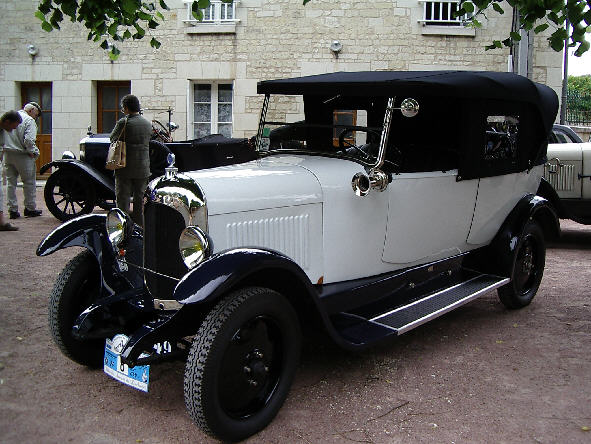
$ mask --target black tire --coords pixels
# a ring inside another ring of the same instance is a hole
[[[507,308],[515,309],[524,307],[531,303],[538,290],[542,279],[545,263],[545,244],[542,230],[538,224],[534,222],[528,222],[525,226],[523,231],[520,237],[512,260],[511,269],[511,282],[498,289],[498,294],[501,301]]]
[[[192,419],[203,431],[217,438],[227,441],[237,441],[245,438],[264,428],[273,419],[287,397],[299,361],[301,345],[301,333],[297,315],[291,305],[281,294],[266,288],[251,287],[236,291],[219,302],[206,317],[193,341],[186,365],[184,383],[185,404]]]
[[[93,184],[85,177],[79,173],[60,169],[52,174],[47,180],[44,190],[44,196],[47,208],[58,220],[65,221],[84,214],[89,214],[93,210],[96,200],[95,190]]]
[[[104,339],[77,340],[72,334],[72,328],[78,316],[98,298],[100,273],[96,258],[86,249],[68,262],[56,280],[51,294],[49,306],[49,326],[54,341],[65,356],[82,365],[95,368],[102,366],[104,351]]]

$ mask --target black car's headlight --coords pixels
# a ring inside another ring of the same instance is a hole
[[[106,220],[106,230],[111,244],[116,252],[123,248],[126,242],[129,237],[130,231],[133,227],[133,223],[128,215],[120,209],[116,208],[109,211]]]
[[[197,226],[187,226],[181,233],[179,240],[179,250],[182,258],[185,264],[190,270],[205,260],[211,253],[211,243],[206,233]]]

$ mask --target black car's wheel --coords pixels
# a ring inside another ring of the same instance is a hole
[[[47,181],[44,190],[44,196],[47,208],[58,220],[65,221],[81,215],[90,213],[94,208],[96,200],[94,187],[87,178],[77,173],[60,169],[52,174]]]
[[[195,423],[207,433],[223,440],[234,441],[243,439],[262,429],[273,419],[287,396],[299,361],[301,342],[301,334],[297,315],[287,300],[277,292],[265,288],[251,287],[236,291],[219,302],[207,316],[194,339],[186,365],[184,384],[184,394],[186,407]]]
[[[524,307],[532,301],[540,285],[543,275],[545,263],[545,246],[543,233],[539,225],[534,222],[528,222],[525,227],[519,239],[514,253],[511,270],[511,282],[504,286],[498,289],[498,294],[501,301],[506,307],[513,309]]]
[[[104,339],[79,340],[72,335],[72,328],[77,318],[99,295],[99,282],[100,276],[98,264],[95,257],[89,251],[85,250],[70,260],[59,275],[55,283],[51,294],[49,306],[49,324],[52,336],[56,344],[65,355],[77,363],[91,367],[101,367],[104,351]]]

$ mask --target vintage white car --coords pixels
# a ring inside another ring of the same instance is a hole
[[[548,161],[545,166],[543,179],[537,193],[549,200],[560,218],[571,219],[582,224],[591,224],[591,143],[583,143],[579,137],[569,128],[556,125],[549,141],[556,143],[550,143],[547,152]]]
[[[186,359],[184,398],[190,416],[205,432],[224,440],[236,441],[256,433],[273,419],[289,392],[300,357],[301,337],[315,322],[323,325],[328,335],[341,346],[354,350],[403,334],[496,288],[503,305],[517,309],[531,303],[541,282],[545,261],[545,235],[556,235],[560,227],[548,201],[536,195],[544,169],[548,139],[558,106],[556,94],[549,88],[513,74],[485,72],[362,72],[331,74],[260,82],[257,89],[264,97],[256,145],[256,160],[180,174],[171,162],[164,175],[149,182],[144,199],[144,227],[135,226],[128,215],[116,208],[105,215],[85,215],[67,222],[45,237],[36,253],[42,257],[69,246],[86,247],[61,272],[53,289],[49,306],[50,329],[56,344],[67,357],[83,365],[102,367],[107,374],[133,387],[148,391],[150,365],[168,359]]]

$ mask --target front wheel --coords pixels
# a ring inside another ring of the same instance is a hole
[[[95,257],[86,249],[73,258],[64,268],[57,278],[51,294],[49,306],[49,325],[54,341],[65,356],[80,364],[91,367],[101,367],[104,351],[104,339],[95,339],[79,340],[72,335],[72,328],[79,315],[99,297],[100,279],[99,267]]]
[[[521,308],[529,304],[533,299],[536,294],[541,282],[545,265],[545,246],[543,233],[539,225],[534,222],[528,222],[525,226],[521,235],[517,243],[512,262],[511,273],[511,282],[498,289],[498,294],[501,301],[507,308],[514,309]]]
[[[301,334],[297,315],[291,305],[281,294],[266,288],[251,287],[236,291],[219,302],[207,316],[194,339],[186,364],[184,383],[184,396],[187,409],[194,422],[208,434],[227,441],[237,441],[245,438],[264,428],[274,417],[287,397],[299,360],[301,343]]]
[[[78,173],[73,172],[60,169],[52,174],[47,180],[44,190],[44,196],[47,208],[58,220],[65,221],[84,214],[89,214],[94,208],[96,199],[94,187],[87,178]]]

